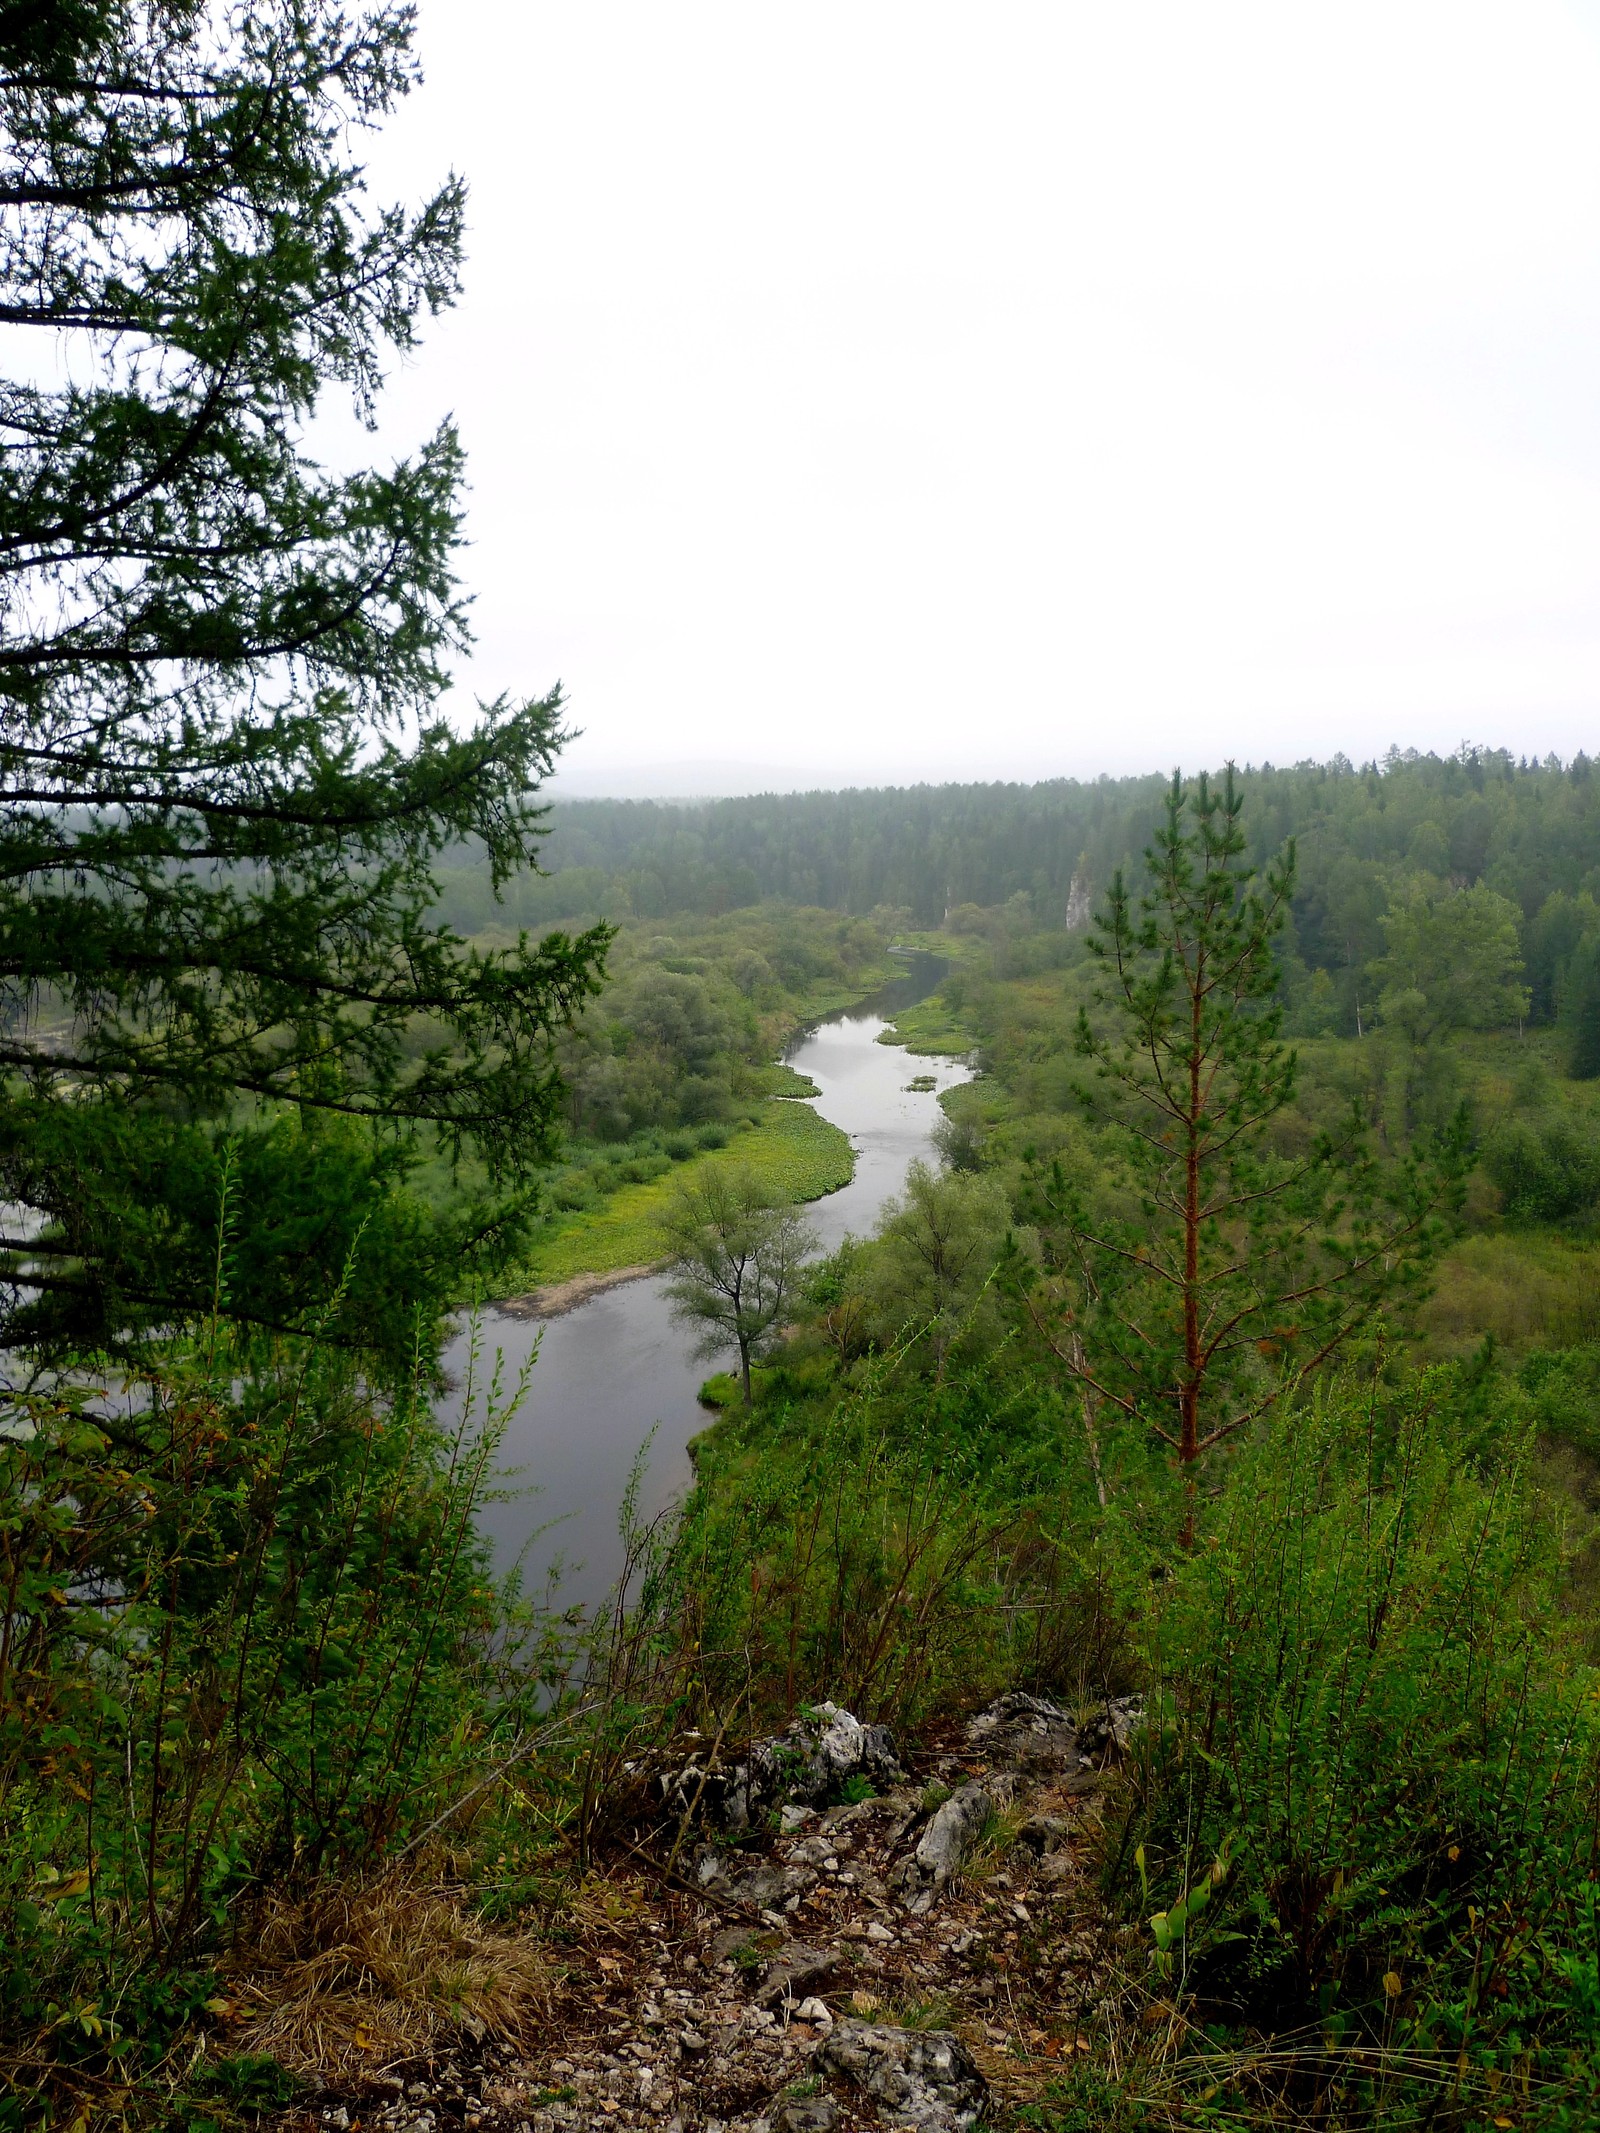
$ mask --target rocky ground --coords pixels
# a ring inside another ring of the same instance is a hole
[[[664,1785],[669,1828],[688,1829],[669,1878],[634,1866],[611,1873],[538,2051],[467,2049],[444,2063],[319,2102],[308,2122],[344,2133],[574,2133],[574,2129],[654,2127],[664,2133],[802,2133],[912,2125],[933,2133],[1005,2124],[1017,2107],[1039,2099],[1104,2027],[1116,1964],[1097,1918],[1088,1876],[1105,1778],[1137,1713],[1112,1704],[1081,1724],[1047,1701],[1012,1695],[903,1769],[891,1740],[830,1706],[729,1773],[690,1763]]]

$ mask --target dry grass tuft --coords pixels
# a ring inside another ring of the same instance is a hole
[[[325,2078],[375,2071],[406,2058],[427,2054],[460,2031],[527,2045],[550,2002],[551,1968],[533,1940],[488,1929],[465,1908],[460,1891],[435,1880],[389,1874],[362,1885],[332,1887],[295,1902],[273,1902],[250,1940],[235,1953],[230,1984],[247,2023],[232,2043],[235,2051],[267,2053],[298,2072]]]

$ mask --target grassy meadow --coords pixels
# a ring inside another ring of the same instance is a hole
[[[674,1194],[709,1169],[731,1166],[747,1172],[775,1199],[812,1201],[849,1183],[855,1162],[848,1136],[814,1111],[808,1102],[791,1097],[767,1099],[753,1118],[721,1148],[706,1151],[674,1165],[669,1159],[656,1175],[618,1184],[595,1211],[553,1216],[543,1227],[536,1245],[509,1280],[529,1290],[566,1281],[582,1274],[611,1272],[653,1263],[661,1255],[660,1222]]]

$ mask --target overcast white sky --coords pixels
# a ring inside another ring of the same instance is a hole
[[[453,164],[472,184],[466,298],[392,387],[383,436],[400,441],[453,410],[469,450],[476,651],[461,680],[480,695],[566,684],[583,737],[569,752],[566,789],[629,792],[1072,774],[1486,741],[1533,753],[1600,748],[1600,6],[1550,0],[1178,4],[718,0],[420,0],[425,85],[370,154],[375,192],[416,194]]]

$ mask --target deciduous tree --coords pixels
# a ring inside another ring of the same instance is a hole
[[[934,1171],[919,1160],[910,1164],[903,1191],[886,1204],[877,1227],[878,1248],[871,1261],[871,1297],[880,1332],[889,1341],[909,1334],[926,1342],[937,1382],[944,1379],[951,1348],[976,1310],[1001,1255],[1010,1224],[1005,1195],[995,1180],[966,1174]]]
[[[1568,1069],[1576,1080],[1592,1080],[1600,1076],[1600,932],[1586,936],[1573,951],[1565,973],[1560,1014],[1567,1030],[1570,1048]]]
[[[731,1348],[737,1352],[744,1403],[748,1410],[752,1400],[751,1365],[774,1339],[798,1293],[803,1264],[815,1248],[815,1233],[791,1205],[774,1200],[747,1169],[719,1163],[680,1189],[662,1227],[672,1269],[668,1287],[676,1315],[703,1328],[699,1352],[707,1357]]]
[[[1372,966],[1383,1017],[1419,1044],[1452,1029],[1491,1029],[1521,1022],[1530,1005],[1523,974],[1516,907],[1494,891],[1480,884],[1436,896],[1420,886],[1398,899],[1381,921],[1387,952]]]

